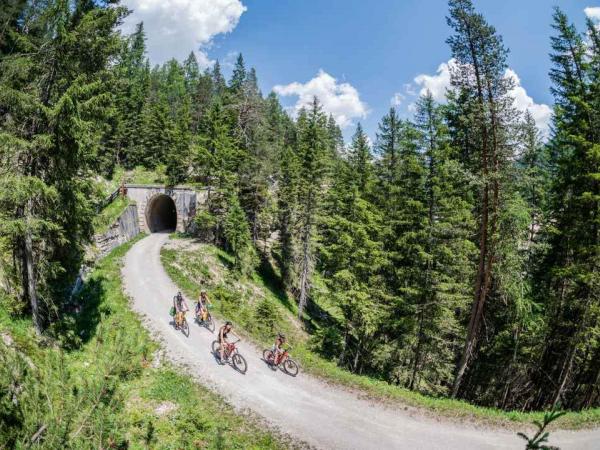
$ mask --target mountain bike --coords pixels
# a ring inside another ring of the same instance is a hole
[[[177,330],[181,330],[183,334],[187,337],[189,337],[189,326],[186,318],[186,314],[184,311],[181,323],[181,325],[178,325],[176,320],[176,316],[177,315],[173,316],[173,320],[174,328]]]
[[[205,317],[203,318],[199,312],[196,312],[195,316],[195,320],[196,322],[199,326],[203,326],[212,333],[214,333],[215,328],[215,324],[211,314],[207,306],[205,306],[206,310]]]
[[[294,360],[290,358],[288,348],[279,354],[275,362],[274,352],[270,349],[265,349],[263,352],[263,360],[272,368],[279,368],[287,374],[293,377],[297,376],[299,372],[299,366]]]
[[[241,341],[238,340],[233,343],[224,343],[225,347],[224,352],[224,361],[221,363],[230,362],[237,371],[243,374],[245,374],[247,370],[247,363],[245,359],[239,352],[235,344]],[[216,358],[220,358],[220,343],[215,340],[212,344],[212,351]]]

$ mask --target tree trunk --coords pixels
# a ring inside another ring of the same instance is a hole
[[[299,305],[298,314],[299,319],[301,319],[307,302],[310,265],[310,224],[306,224],[306,228],[304,233],[302,246],[303,248],[300,287]]]
[[[353,363],[353,373],[356,373],[358,368],[358,366],[360,359],[361,347],[362,343],[362,339],[359,338],[355,355]]]
[[[479,231],[479,260],[474,293],[474,301],[472,306],[465,344],[458,366],[451,397],[457,397],[463,377],[471,358],[479,330],[491,275],[491,267],[493,259],[493,253],[489,247],[489,235],[493,236],[489,229],[490,204],[489,161],[491,156],[495,169],[497,165],[497,157],[494,147],[490,156],[488,146],[488,129],[485,116],[486,104],[484,93],[483,80],[478,59],[478,54],[470,30],[467,25],[467,33],[477,88],[477,101],[480,109],[482,154],[481,155],[481,172],[485,184],[483,189],[481,205],[481,221]],[[495,180],[494,187],[493,203],[497,205],[498,197],[498,186]],[[489,105],[493,108],[493,103]],[[491,220],[495,222],[495,217]]]
[[[29,199],[26,214],[26,223],[27,221],[24,243],[24,254],[23,252],[26,277],[26,292],[30,303],[34,328],[37,335],[41,334],[42,327],[37,294],[37,285],[36,278],[35,261],[31,231],[30,216],[31,215],[32,201]]]
[[[571,371],[574,357],[575,353],[575,349],[576,345],[572,344],[567,357],[564,362],[561,372],[557,389],[556,388],[552,403],[552,408],[555,409],[561,398]]]

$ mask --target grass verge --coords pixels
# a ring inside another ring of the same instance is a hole
[[[290,447],[291,443],[263,428],[258,421],[248,416],[238,414],[217,395],[193,382],[191,378],[180,370],[160,361],[158,348],[129,306],[128,298],[123,294],[120,273],[121,259],[135,241],[119,247],[99,262],[89,277],[80,295],[81,311],[66,318],[53,329],[54,338],[35,336],[28,320],[10,317],[5,298],[0,305],[0,448],[27,448],[34,441],[38,448],[77,448],[155,449],[207,448],[274,449]]]
[[[132,202],[128,197],[118,197],[109,204],[94,218],[93,222],[94,234],[104,234]]]
[[[214,314],[223,319],[232,320],[238,330],[258,344],[264,345],[271,344],[274,334],[278,331],[285,332],[293,346],[293,357],[301,363],[302,369],[318,377],[355,390],[382,401],[399,403],[449,418],[464,421],[474,420],[489,425],[516,428],[543,419],[544,412],[503,411],[498,409],[475,406],[465,401],[427,396],[374,378],[354,374],[341,368],[333,361],[327,360],[313,350],[310,338],[303,330],[296,318],[297,306],[274,286],[271,277],[256,273],[251,277],[242,279],[230,270],[231,257],[216,247],[176,236],[161,252],[161,260],[167,272],[177,286],[190,298],[197,298],[201,289],[205,289],[214,303]],[[555,422],[551,428],[576,429],[600,425],[600,407],[579,412],[569,412]]]

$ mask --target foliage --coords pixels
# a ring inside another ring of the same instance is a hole
[[[548,442],[549,432],[545,431],[548,426],[549,425],[560,417],[566,413],[554,410],[545,414],[542,423],[536,421],[533,423],[537,426],[538,430],[533,437],[530,438],[522,432],[517,433],[519,437],[523,438],[527,442],[526,446],[526,450],[550,450],[556,448],[545,444]]]

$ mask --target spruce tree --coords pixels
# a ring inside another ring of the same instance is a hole
[[[426,159],[425,203],[426,209],[426,221],[424,231],[421,236],[423,253],[419,291],[415,305],[415,311],[417,318],[412,349],[410,375],[407,384],[410,389],[416,389],[430,393],[444,392],[451,383],[457,346],[463,331],[454,311],[466,308],[470,294],[469,280],[472,268],[471,263],[475,248],[469,239],[473,224],[470,204],[465,193],[469,188],[467,171],[454,158],[442,107],[436,105],[430,92],[417,101],[416,124],[420,133],[420,147]]]
[[[300,171],[298,179],[298,220],[299,226],[298,237],[299,253],[298,274],[299,278],[298,295],[299,301],[298,316],[302,318],[308,299],[314,266],[315,242],[315,224],[319,212],[324,182],[327,172],[327,155],[329,150],[327,130],[327,120],[316,97],[315,97],[309,109],[301,111],[298,120],[298,153],[300,165]]]

